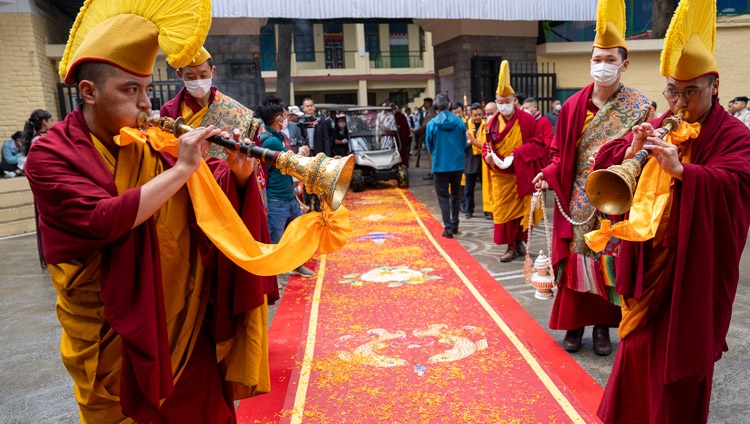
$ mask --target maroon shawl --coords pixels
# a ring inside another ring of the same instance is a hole
[[[39,214],[39,226],[46,262],[61,263],[81,258],[101,250],[102,260],[99,280],[106,321],[122,339],[122,356],[120,394],[123,413],[139,422],[149,422],[158,410],[161,401],[173,392],[173,380],[167,334],[159,246],[154,220],[150,219],[131,230],[140,202],[140,188],[131,188],[119,196],[112,176],[92,142],[81,109],[71,113],[32,147],[26,167],[28,179],[36,200]],[[261,305],[263,301],[263,286],[255,284],[242,284],[250,274],[230,270],[229,264],[220,274],[208,267],[206,273],[213,278],[212,291],[218,295],[212,302],[225,310],[215,311],[214,329],[218,341],[226,340],[233,331],[231,319],[245,311]],[[225,162],[213,159],[210,165],[219,183],[236,205],[242,205],[241,216],[251,225],[259,221],[256,215],[249,219],[257,206],[240,202],[240,194]],[[193,220],[191,230],[200,247],[210,245]],[[208,264],[221,262],[209,252],[204,255]],[[161,155],[167,168],[175,162],[173,157]],[[225,305],[233,305],[231,318]],[[257,185],[248,183],[249,191]],[[240,299],[231,299],[232,293]]]
[[[535,188],[532,181],[541,168],[546,164],[547,149],[542,138],[541,130],[533,116],[516,107],[515,112],[502,131],[498,131],[499,124],[497,120],[502,118],[501,114],[497,113],[488,119],[487,128],[488,136],[486,142],[483,146],[483,158],[489,153],[487,141],[494,152],[494,144],[505,138],[517,120],[521,131],[522,145],[513,150],[514,162],[509,170],[516,175],[517,194],[519,198],[535,193]]]
[[[699,137],[693,140],[690,163],[684,165],[683,181],[676,181],[676,194],[670,216],[665,243],[675,246],[676,261],[671,290],[670,309],[666,357],[665,382],[672,382],[685,377],[706,375],[712,364],[727,350],[726,337],[731,317],[732,307],[738,284],[740,258],[745,245],[750,221],[750,130],[715,102],[701,129]],[[617,261],[616,287],[618,292],[627,296],[638,297],[643,289],[643,243],[623,241]],[[596,169],[621,163],[632,139],[630,135],[611,142],[602,147],[596,157]],[[662,122],[671,112],[649,122],[655,127],[660,127]]]

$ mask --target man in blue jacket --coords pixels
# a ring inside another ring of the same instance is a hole
[[[434,105],[438,113],[427,125],[425,136],[425,144],[432,157],[432,172],[434,176],[434,182],[445,230],[441,236],[452,239],[454,234],[458,233],[460,203],[458,194],[461,190],[460,183],[464,167],[464,150],[466,146],[466,127],[462,120],[450,112],[450,101],[447,95],[441,93],[435,97]]]

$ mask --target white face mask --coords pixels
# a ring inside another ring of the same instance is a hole
[[[284,119],[282,123],[282,130],[284,130],[288,128],[288,119]]]
[[[338,124],[339,128],[344,129],[346,128],[346,123],[344,122],[339,122]]]
[[[557,104],[554,106],[554,110],[558,112],[560,111],[562,106],[560,105],[562,104]]]
[[[596,64],[592,64],[590,73],[593,79],[598,83],[603,86],[609,86],[614,84],[617,80],[620,74],[620,69],[622,65],[618,66],[606,63],[600,63]]]
[[[499,113],[504,116],[508,116],[512,114],[514,110],[514,105],[512,104],[499,104],[497,105],[498,111]]]
[[[212,85],[212,79],[199,79],[197,80],[184,81],[186,89],[193,97],[198,98],[202,98],[209,92]]]

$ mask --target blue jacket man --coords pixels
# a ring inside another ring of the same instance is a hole
[[[429,122],[426,129],[425,140],[426,147],[432,156],[432,171],[434,175],[434,182],[445,229],[442,235],[447,238],[453,238],[453,235],[458,233],[460,204],[459,197],[461,176],[464,169],[464,151],[467,145],[466,136],[466,127],[462,120],[450,112],[450,100],[446,95],[440,94],[435,97],[435,107],[439,114]]]

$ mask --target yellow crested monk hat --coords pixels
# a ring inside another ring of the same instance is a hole
[[[515,93],[510,83],[510,75],[509,64],[507,60],[503,60],[501,63],[500,70],[498,77],[498,83],[496,93],[498,95],[504,97],[515,94]]]
[[[661,56],[660,74],[666,77],[671,77],[679,81],[689,81],[708,74],[714,74],[718,76],[718,66],[713,54],[716,36],[716,0],[681,0],[674,13],[664,40],[664,46]]]
[[[206,47],[201,47],[198,54],[187,66],[189,67],[193,67],[198,66],[204,63],[210,59],[211,59],[211,55],[210,54],[205,48]]]
[[[599,0],[597,6],[596,36],[595,37],[593,47],[603,48],[601,49],[620,48],[627,49],[625,38],[626,28],[626,17],[624,0]]]
[[[182,0],[163,2],[144,0],[113,1],[108,0],[86,0],[81,9],[72,28],[58,71],[68,85],[76,84],[76,69],[81,63],[93,61],[111,64],[136,76],[148,76],[152,74],[156,56],[160,48],[165,53],[168,63],[175,67],[184,67],[198,57],[211,24],[211,0]]]

